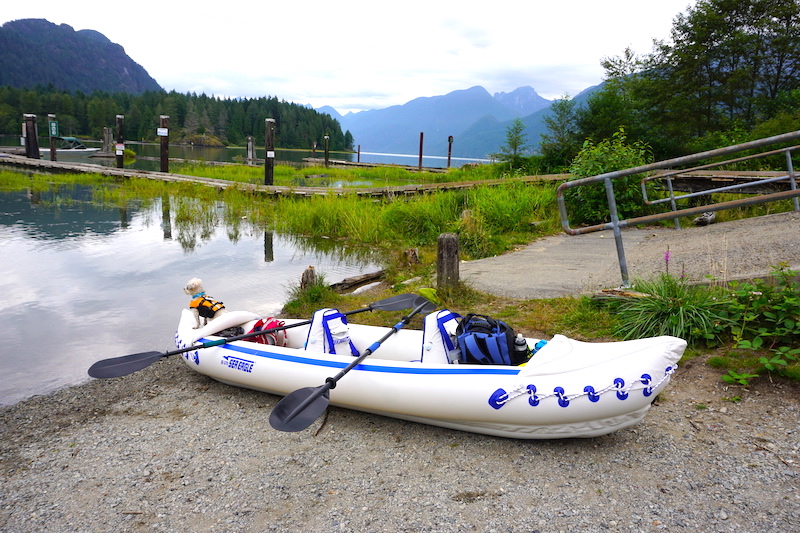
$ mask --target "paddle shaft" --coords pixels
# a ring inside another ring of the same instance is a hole
[[[209,341],[179,349],[162,353],[153,351],[127,355],[99,361],[93,364],[89,370],[89,376],[97,378],[120,377],[140,370],[167,356],[189,352],[205,348],[222,345],[239,340],[242,340],[273,332],[310,324],[312,319],[291,324]],[[391,310],[406,309],[412,306],[411,299],[415,302],[417,297],[411,294],[404,294],[395,296],[373,303],[366,307],[342,313],[346,316],[362,312],[376,310]]]
[[[360,355],[333,377],[328,377],[323,385],[318,387],[284,418],[281,422],[286,424],[295,418],[319,398],[323,396],[327,396],[330,389],[335,388],[337,382],[351,370],[362,362],[371,354],[379,348],[383,342],[403,328],[416,314],[420,312],[428,306],[432,306],[431,302],[425,300],[410,313],[404,317],[385,334],[382,338],[371,345]]]

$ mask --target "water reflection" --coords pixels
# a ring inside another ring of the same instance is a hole
[[[207,215],[194,222],[186,215],[192,201],[166,197],[147,205],[130,205],[124,209],[92,205],[89,187],[42,192],[0,193],[0,290],[4,296],[0,305],[0,334],[4,347],[0,354],[0,405],[87,380],[86,369],[97,360],[141,351],[170,349],[179,312],[189,303],[181,289],[192,276],[202,278],[210,294],[223,301],[228,309],[247,309],[264,315],[277,314],[285,300],[288,287],[295,285],[305,267],[313,265],[332,282],[379,268],[365,251],[354,252],[329,239],[313,240],[274,234],[240,219],[227,217],[224,204],[213,204]]]

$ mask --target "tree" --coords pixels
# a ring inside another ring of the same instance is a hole
[[[521,119],[515,118],[506,130],[506,144],[500,147],[500,152],[491,155],[500,161],[509,162],[511,168],[520,168],[522,165],[522,154],[528,149],[527,136],[524,132],[525,126]]]
[[[541,134],[540,150],[545,168],[553,170],[566,167],[580,149],[582,140],[578,135],[576,103],[567,95],[557,100],[550,107],[551,114],[544,117],[543,121],[547,128],[547,133]]]
[[[648,101],[661,103],[656,107],[662,120],[686,136],[700,136],[742,124],[749,129],[765,118],[758,110],[766,108],[765,102],[777,99],[782,93],[800,88],[800,2],[796,0],[699,0],[695,7],[676,17],[671,34],[671,43],[660,42],[650,59],[651,67],[646,73],[653,81]]]

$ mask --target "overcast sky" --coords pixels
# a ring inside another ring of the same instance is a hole
[[[446,1],[405,0],[401,2],[293,0],[280,1],[186,2],[139,0],[134,2],[38,0],[5,2],[0,12],[0,23],[23,18],[44,18],[54,23],[101,32],[147,70],[164,89],[233,97],[275,96],[283,100],[320,107],[328,104],[343,113],[402,104],[417,97],[439,95],[480,85],[493,94],[529,85],[548,100],[574,94],[603,81],[602,57],[621,55],[627,46],[639,54],[651,52],[653,39],[668,39],[674,18],[696,0],[581,0],[542,2],[534,0]]]

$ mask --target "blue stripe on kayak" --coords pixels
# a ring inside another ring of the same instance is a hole
[[[420,363],[418,367],[400,367],[361,363],[353,368],[356,370],[372,372],[403,374],[452,375],[517,375],[521,369],[517,367],[482,367],[478,365],[471,365],[467,367],[455,364],[447,368],[434,368],[425,366]],[[342,369],[349,363],[318,359],[310,357],[271,352],[232,344],[226,344],[218,347],[224,349],[270,359],[315,366]],[[197,342],[204,342],[203,338]]]

